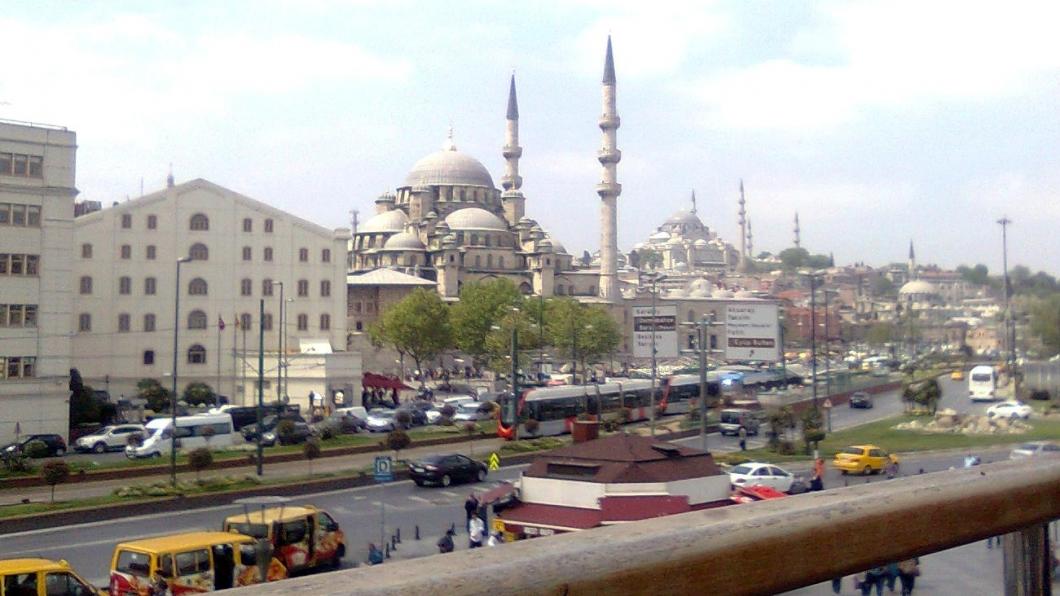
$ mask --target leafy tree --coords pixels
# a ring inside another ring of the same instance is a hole
[[[83,423],[100,422],[101,414],[99,401],[95,399],[92,388],[84,384],[78,369],[74,368],[70,370],[69,388],[71,392],[69,403],[69,423],[71,428]]]
[[[288,419],[283,419],[276,425],[275,432],[278,442],[284,445],[292,443],[293,441],[295,430],[295,425],[293,421]]]
[[[1030,307],[1030,324],[1031,330],[1041,341],[1044,347],[1052,353],[1060,353],[1060,294],[1053,294],[1047,298],[1037,301]]]
[[[638,268],[644,270],[656,269],[662,266],[663,262],[662,254],[652,249],[643,248],[636,252],[639,260]]]
[[[394,417],[395,423],[403,429],[407,429],[411,427],[412,423],[412,417],[409,411],[405,410],[400,410],[396,412]]]
[[[963,280],[971,284],[978,285],[988,285],[990,282],[988,267],[982,264],[978,264],[973,267],[969,267],[964,265],[959,266],[955,269],[961,276]]]
[[[321,455],[321,449],[319,441],[314,438],[306,441],[303,445],[302,452],[308,463],[309,469],[309,475],[312,476],[312,461],[320,457]]]
[[[28,457],[36,459],[48,456],[48,448],[46,444],[39,440],[34,440],[24,444],[23,451]]]
[[[453,340],[458,348],[473,359],[477,365],[487,361],[490,350],[487,344],[487,339],[491,334],[492,326],[497,325],[511,313],[513,307],[519,307],[523,301],[523,296],[515,284],[506,279],[497,279],[492,281],[467,283],[461,287],[459,302],[453,305],[450,312]]]
[[[66,462],[59,460],[47,462],[42,468],[41,473],[42,480],[51,487],[51,502],[54,503],[54,493],[56,485],[64,482],[69,478],[70,472],[70,468]]]
[[[440,424],[444,426],[449,426],[453,424],[453,417],[456,412],[454,407],[450,404],[446,404],[440,409],[441,419]]]
[[[213,462],[213,453],[208,447],[201,447],[191,451],[188,455],[188,462],[196,474],[196,483],[200,478],[200,472],[210,467]]]
[[[422,370],[422,364],[433,359],[451,346],[452,333],[449,318],[449,310],[435,291],[418,288],[403,300],[389,309],[383,317],[381,326],[373,332],[384,344],[392,345],[397,350],[412,357],[418,369]]]
[[[538,300],[527,300],[518,311],[510,311],[497,322],[486,337],[486,359],[491,369],[506,375],[510,374],[511,362],[512,333],[513,327],[517,332],[519,350],[517,368],[524,368],[533,357],[532,353],[540,347],[540,334],[537,327],[541,305]]]
[[[138,393],[138,397],[147,402],[147,408],[155,412],[165,412],[170,410],[171,404],[170,392],[162,386],[157,380],[145,378],[140,380],[137,384]]]
[[[564,357],[580,361],[583,372],[586,363],[611,352],[617,347],[621,339],[621,334],[617,324],[607,311],[603,307],[583,305],[570,298],[557,298],[548,301],[548,314],[546,318],[546,332],[550,344],[556,347]]]
[[[385,446],[395,452],[395,459],[398,459],[400,451],[408,447],[411,443],[411,439],[405,430],[396,429],[389,432],[385,440]]]
[[[895,333],[894,325],[887,323],[877,323],[870,328],[866,334],[866,340],[870,345],[879,346],[893,341]]]
[[[781,260],[782,268],[789,271],[795,270],[807,266],[808,260],[810,255],[806,249],[799,247],[792,247],[781,251],[777,256]]]
[[[890,296],[892,297],[897,295],[897,288],[889,278],[881,275],[873,281],[871,291],[874,296]]]
[[[802,413],[801,421],[803,430],[803,438],[807,455],[811,453],[812,449],[816,448],[818,443],[825,438],[824,424],[822,415],[820,409],[816,408],[810,408]]]
[[[205,405],[213,405],[216,400],[216,395],[210,386],[201,382],[193,382],[186,386],[182,396],[183,401],[192,406]]]

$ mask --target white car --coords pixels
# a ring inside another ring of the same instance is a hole
[[[1031,416],[1032,408],[1023,402],[1013,400],[999,403],[987,409],[987,414],[988,418],[995,419],[1001,418],[1008,419],[1027,419]]]
[[[1044,441],[1038,441],[1021,444],[1010,452],[1010,459],[1015,460],[1031,457],[1040,457],[1045,456],[1060,457],[1060,445]]]
[[[765,485],[781,492],[787,492],[791,489],[796,477],[789,472],[773,464],[749,462],[735,466],[729,472],[731,485],[742,486]]]
[[[460,404],[456,409],[456,412],[453,417],[454,422],[462,422],[488,420],[493,417],[493,411],[490,403],[474,402]]]
[[[128,445],[129,435],[138,433],[142,438],[145,434],[145,426],[137,424],[120,425],[106,426],[91,434],[78,438],[74,445],[75,450],[82,452],[89,452],[102,453],[112,450],[122,450]]]
[[[395,419],[395,411],[387,409],[373,409],[368,412],[368,416],[366,422],[366,428],[371,432],[389,432],[395,430],[396,426]]]

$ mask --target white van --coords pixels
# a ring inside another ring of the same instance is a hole
[[[201,447],[208,447],[212,449],[222,449],[229,448],[241,442],[233,427],[232,417],[228,414],[200,414],[200,415],[177,417],[176,424],[177,450],[189,450]],[[172,443],[171,438],[172,418],[155,418],[147,423],[145,432],[146,436],[140,446],[128,445],[124,452],[128,458],[160,457],[165,454],[169,454]],[[209,437],[210,431],[206,428],[212,428],[213,435]]]
[[[994,401],[997,397],[996,393],[997,385],[997,372],[993,366],[983,365],[972,368],[968,376],[969,399],[972,401]]]

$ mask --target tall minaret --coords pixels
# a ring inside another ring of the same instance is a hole
[[[794,218],[794,246],[797,248],[801,247],[800,231],[799,216],[797,211]]]
[[[750,218],[748,218],[746,223],[747,227],[747,258],[752,259],[754,254],[753,247],[753,239],[752,226]]]
[[[917,277],[916,262],[914,248],[912,239],[910,241],[908,259],[908,277],[910,281],[915,280]]]
[[[617,130],[621,124],[616,107],[616,80],[610,35],[608,38],[602,84],[603,113],[599,121],[599,126],[602,131],[602,146],[598,153],[598,158],[602,166],[602,178],[596,189],[601,199],[601,230],[599,298],[613,302],[619,299],[617,279],[617,198],[621,192],[621,186],[617,181],[617,164],[621,158],[621,153],[617,148]]]
[[[695,193],[694,188],[691,193],[691,199],[692,207],[691,212],[694,216],[697,212],[697,202]]]
[[[511,226],[515,226],[524,216],[525,206],[525,199],[521,191],[522,179],[519,173],[519,159],[522,154],[522,149],[519,145],[518,111],[514,73],[511,77],[506,117],[506,124],[505,143],[502,154],[506,161],[505,173],[502,179],[502,185],[505,190],[501,195],[505,216]]]
[[[738,217],[738,222],[740,229],[740,254],[739,252],[741,267],[746,256],[747,240],[746,212],[745,205],[744,186],[741,178],[739,188],[740,192]]]

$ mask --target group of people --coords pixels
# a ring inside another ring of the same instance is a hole
[[[362,406],[366,409],[371,409],[375,407],[380,407],[397,408],[400,404],[399,394],[397,389],[392,389],[388,397],[386,389],[378,388],[371,388],[363,387],[361,396]]]
[[[478,548],[484,546],[496,546],[504,541],[499,532],[490,532],[486,530],[487,509],[485,505],[481,504],[478,498],[474,493],[470,493],[464,504],[466,516],[466,528],[469,540],[469,548]],[[454,528],[450,527],[442,538],[440,538],[437,544],[440,553],[452,552],[455,548],[454,537],[456,533]]]
[[[920,574],[919,561],[916,557],[865,571],[854,576],[854,587],[864,596],[869,596],[875,591],[876,596],[882,596],[885,585],[890,593],[895,592],[896,583],[900,583],[901,596],[912,595],[916,579]],[[832,588],[834,593],[839,594],[842,589],[842,578],[832,579]]]

